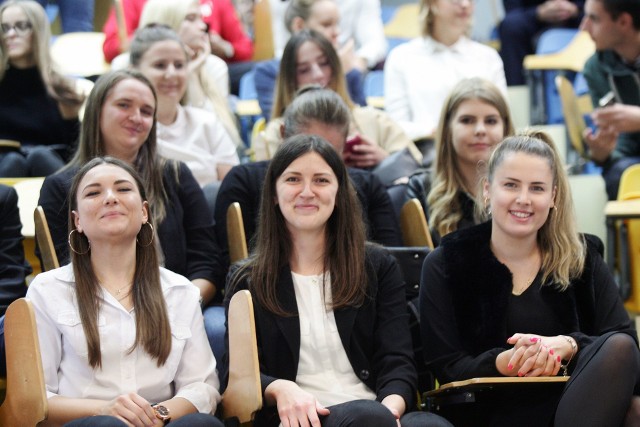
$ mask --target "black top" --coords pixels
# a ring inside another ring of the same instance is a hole
[[[156,232],[160,240],[164,256],[165,267],[192,280],[199,278],[210,280],[221,290],[223,286],[226,272],[221,267],[220,250],[217,244],[210,211],[201,189],[185,163],[179,162],[177,178],[172,162],[167,162],[163,176],[164,188],[167,194],[166,215],[162,223],[156,226]],[[77,168],[62,171],[46,178],[41,189],[39,203],[44,209],[60,265],[70,262],[68,243],[68,193]]]
[[[257,230],[258,215],[262,189],[269,161],[263,161],[234,166],[223,180],[218,193],[215,208],[215,219],[217,236],[228,264],[228,241],[226,229],[226,213],[232,202],[239,202],[241,206],[246,238],[248,245]],[[347,169],[362,206],[368,239],[386,246],[402,246],[399,227],[387,192],[376,176],[367,171],[351,168]]]
[[[0,315],[4,315],[9,303],[26,295],[26,287],[25,278],[33,271],[24,258],[22,227],[18,207],[18,197],[16,191],[11,187],[0,185]]]
[[[412,408],[416,393],[416,375],[401,272],[395,260],[385,249],[375,245],[367,245],[365,266],[369,284],[368,297],[360,307],[350,307],[334,311],[335,319],[342,344],[356,376],[374,392],[378,401],[391,394],[397,394],[403,397],[408,408]],[[254,311],[257,328],[257,342],[259,353],[262,391],[277,378],[295,381],[299,359],[300,339],[300,325],[292,275],[289,265],[284,265],[281,270],[278,283],[277,297],[282,309],[295,315],[287,317],[279,317],[266,310],[254,297]],[[242,280],[225,297],[226,310],[234,293],[242,289],[248,289],[248,280]],[[274,407],[266,407],[261,411],[265,417],[278,417]],[[227,372],[224,364],[229,363],[225,356],[222,372]],[[224,376],[223,384],[227,385]]]
[[[74,146],[79,133],[79,122],[77,118],[69,120],[63,119],[56,102],[47,92],[37,67],[22,69],[9,67],[0,81],[0,139],[8,139],[20,142],[23,146],[36,145],[63,145]]]
[[[442,384],[476,377],[501,376],[495,365],[497,355],[510,347],[505,341],[515,332],[573,336],[581,350],[589,345],[596,337],[612,331],[626,332],[637,340],[635,331],[619,297],[617,287],[599,252],[600,243],[595,236],[587,236],[587,251],[584,270],[581,276],[573,280],[567,291],[561,292],[551,283],[540,287],[539,277],[525,293],[518,297],[512,296],[512,275],[508,268],[497,260],[490,248],[491,221],[452,233],[443,238],[442,244],[427,257],[423,268],[420,293],[421,326],[427,361]]]
[[[407,187],[406,196],[403,204],[414,198],[418,199],[424,211],[428,223],[429,220],[429,207],[427,201],[428,194],[431,189],[432,171],[423,171],[413,174],[410,178]],[[458,191],[458,202],[462,209],[462,217],[456,226],[458,230],[470,227],[476,224],[474,218],[475,202],[473,198],[463,191]],[[429,225],[430,231],[434,246],[440,245],[441,237],[437,230]]]

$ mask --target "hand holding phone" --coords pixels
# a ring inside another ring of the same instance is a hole
[[[363,141],[359,135],[355,135],[353,136],[348,138],[344,146],[343,152],[348,153],[353,153],[353,147],[356,145],[362,144]]]

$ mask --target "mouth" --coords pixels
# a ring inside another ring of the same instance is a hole
[[[318,209],[317,205],[311,204],[297,204],[296,206],[295,204],[295,209],[305,211],[311,211],[316,210]]]
[[[509,213],[517,218],[521,219],[525,219],[530,217],[533,216],[533,213],[531,212],[517,211],[510,210]]]
[[[119,212],[115,211],[109,211],[101,216],[101,218],[108,218],[122,216],[123,214]]]

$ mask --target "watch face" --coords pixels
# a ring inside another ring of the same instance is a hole
[[[155,405],[153,406],[152,406],[155,411],[158,418],[163,421],[170,420],[170,411],[165,407],[161,405]]]

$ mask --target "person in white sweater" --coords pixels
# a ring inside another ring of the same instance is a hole
[[[494,83],[506,97],[506,83],[503,64],[498,52],[491,48],[471,40],[467,37],[474,9],[473,0],[421,0],[421,8],[422,36],[398,46],[389,53],[384,67],[385,107],[388,114],[401,125],[408,136],[415,140],[433,136],[438,123],[442,106],[448,94],[455,85],[464,78],[481,77]]]
[[[186,92],[188,72],[188,59],[184,46],[174,31],[167,27],[155,25],[146,27],[138,30],[132,42],[130,52],[130,61],[132,66],[148,78],[154,87],[158,98],[157,123],[158,149],[160,156],[185,162],[201,186],[222,180],[231,167],[239,163],[236,146],[220,121],[213,112],[189,106],[181,106],[180,101]]]

